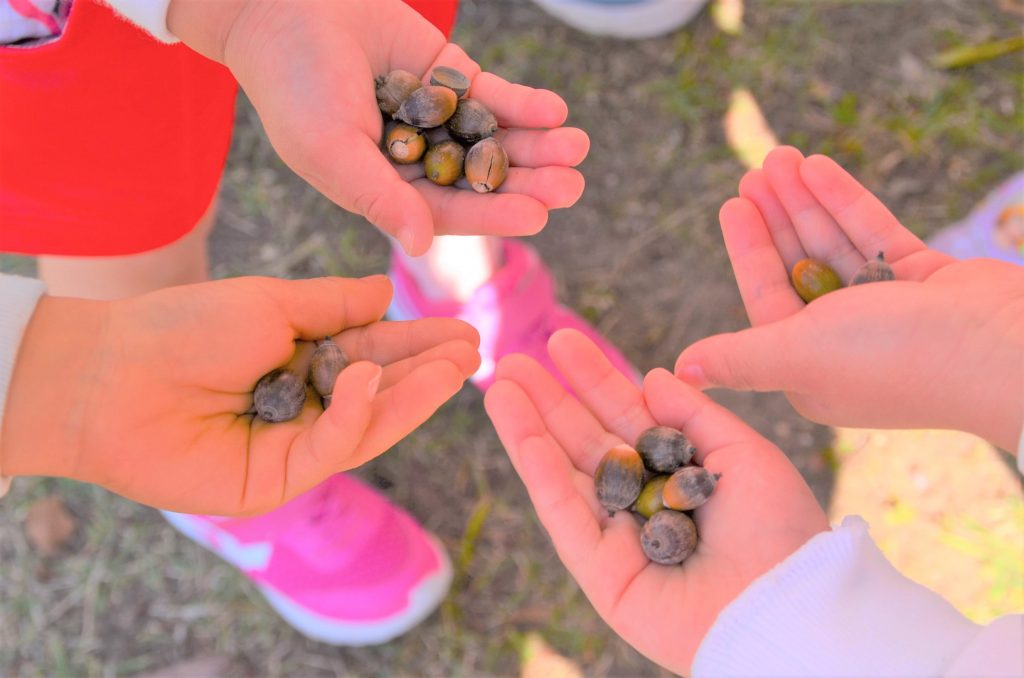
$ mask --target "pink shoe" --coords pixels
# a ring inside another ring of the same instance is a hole
[[[524,353],[534,358],[561,379],[546,350],[548,338],[559,329],[571,328],[581,331],[597,344],[616,368],[636,383],[641,383],[641,376],[618,350],[583,319],[556,301],[551,275],[533,248],[518,241],[508,239],[504,241],[504,266],[464,304],[451,301],[433,301],[423,295],[414,279],[397,255],[393,255],[389,274],[394,286],[394,295],[387,316],[393,320],[409,320],[427,317],[456,317],[474,326],[480,332],[482,365],[470,381],[484,391],[493,383],[495,367],[500,358],[512,353]]]
[[[336,645],[356,646],[384,643],[402,634],[430,615],[447,593],[453,573],[445,551],[435,538],[418,526],[410,516],[352,477],[339,474],[267,515],[244,519],[221,518],[164,512],[164,516],[176,529],[238,568],[253,581],[272,607],[292,626],[312,639]]]

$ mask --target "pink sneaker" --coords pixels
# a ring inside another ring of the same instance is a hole
[[[446,594],[452,579],[452,567],[439,541],[417,525],[411,517],[354,478],[339,474],[268,514],[252,518],[235,519],[162,512],[173,527],[233,565],[254,582],[271,606],[292,626],[312,639],[336,645],[356,646],[384,643],[402,634],[430,615]]]
[[[433,301],[423,295],[414,279],[397,255],[393,255],[389,274],[394,286],[394,295],[387,316],[393,320],[409,320],[427,317],[456,317],[474,326],[480,332],[482,365],[470,380],[483,391],[493,383],[495,367],[500,358],[512,353],[524,353],[536,359],[561,379],[546,350],[547,341],[554,332],[564,328],[572,328],[582,332],[595,342],[616,368],[636,383],[641,383],[641,376],[622,354],[589,324],[573,312],[556,302],[551,275],[533,248],[515,240],[505,239],[504,244],[505,265],[464,304],[451,301]]]

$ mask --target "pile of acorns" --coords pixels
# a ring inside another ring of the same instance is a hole
[[[315,342],[315,348],[308,342],[299,342],[294,358],[284,367],[278,368],[264,375],[256,384],[253,395],[255,414],[264,421],[278,423],[292,420],[301,412],[307,397],[307,382],[321,399],[324,410],[331,404],[334,384],[338,375],[349,363],[345,352],[328,336],[322,341]]]
[[[681,563],[696,549],[698,538],[696,526],[687,512],[704,504],[710,497],[720,477],[693,462],[695,448],[682,432],[669,427],[657,426],[642,432],[634,448],[627,445],[618,445],[607,452],[597,467],[594,479],[598,501],[612,516],[616,511],[629,509],[646,521],[641,530],[640,541],[643,551],[652,562],[669,565]]]
[[[815,259],[808,258],[798,261],[791,273],[792,284],[802,299],[808,303],[817,298],[842,287],[841,280],[834,270],[825,263]],[[853,286],[871,282],[890,281],[895,279],[894,271],[884,258],[884,252],[879,252],[876,259],[864,263],[851,280],[848,286]]]
[[[456,69],[441,66],[434,69],[426,86],[413,74],[399,69],[375,79],[377,104],[385,117],[383,150],[396,164],[409,165],[422,161],[426,177],[435,184],[446,186],[454,184],[464,175],[474,191],[485,193],[497,190],[507,178],[509,159],[504,148],[493,136],[498,128],[495,116],[477,100],[464,97],[470,86],[470,79]]]

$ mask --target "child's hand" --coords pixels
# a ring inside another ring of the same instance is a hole
[[[417,256],[427,250],[435,234],[527,235],[539,231],[546,223],[548,209],[569,207],[582,195],[583,176],[571,167],[583,161],[590,144],[582,130],[561,127],[567,116],[566,102],[552,92],[508,83],[494,74],[486,73],[457,46],[447,42],[439,31],[401,0],[375,0],[371,2],[238,0],[218,3],[174,0],[168,14],[168,26],[190,46],[228,66],[251,99],[276,150],[291,168],[340,206],[359,214],[399,240],[407,253]],[[454,66],[473,80],[469,95],[487,106],[507,132],[498,133],[514,168],[497,194],[478,194],[471,190],[437,186],[425,179],[420,166],[398,169],[385,158],[378,146],[383,127],[375,96],[374,77],[400,68],[425,77],[435,65]]]
[[[749,584],[828,526],[825,516],[801,476],[780,451],[729,412],[661,369],[647,375],[643,393],[609,364],[598,349],[579,333],[568,330],[556,333],[549,342],[550,354],[580,399],[569,394],[535,361],[517,354],[504,359],[497,368],[497,381],[486,394],[486,408],[561,558],[602,617],[624,639],[653,660],[675,672],[687,674],[696,649],[721,610],[737,597]],[[697,447],[697,460],[721,478],[710,500],[694,512],[700,540],[696,551],[680,566],[667,567],[650,563],[640,549],[638,521],[626,511],[609,518],[596,500],[592,476],[604,452],[622,440],[632,444],[643,430],[658,423],[681,429]]]
[[[979,434],[1008,449],[1016,448],[1024,402],[1024,269],[989,259],[960,262],[925,247],[868,191],[830,159],[818,155],[805,159],[795,149],[783,147],[770,153],[762,170],[750,171],[740,184],[741,196],[724,204],[720,216],[725,242],[753,329],[704,339],[685,350],[677,361],[675,374],[695,385],[751,390],[782,390],[802,415],[822,423],[851,426],[957,428]],[[861,264],[883,251],[898,280],[838,290],[805,305],[791,285],[788,272],[800,258],[811,257],[827,261],[847,283]]]
[[[8,475],[59,475],[96,483],[134,500],[162,508],[193,513],[241,514],[268,511],[335,473],[357,466],[388,449],[422,422],[457,391],[478,366],[477,333],[456,319],[429,319],[404,323],[378,322],[388,306],[391,290],[386,278],[380,276],[358,280],[333,278],[293,281],[258,278],[240,278],[169,289],[114,303],[43,297],[26,331],[11,384],[0,444],[0,471]],[[262,375],[288,362],[296,348],[295,339],[314,340],[331,334],[353,362],[338,376],[331,406],[323,412],[317,397],[309,397],[298,419],[269,425],[249,414],[254,384]]]

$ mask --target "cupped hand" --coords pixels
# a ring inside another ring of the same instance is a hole
[[[737,282],[753,329],[706,338],[683,351],[676,364],[676,374],[696,386],[785,392],[797,411],[816,422],[844,426],[957,428],[980,434],[1010,450],[1016,445],[1024,405],[1024,269],[992,260],[957,261],[928,247],[902,225],[879,200],[830,159],[822,156],[803,157],[795,148],[782,147],[769,154],[762,169],[749,172],[740,183],[740,197],[727,202],[720,212],[721,227]],[[813,257],[827,262],[846,284],[862,264],[881,253],[893,267],[897,280],[841,289],[805,304],[792,287],[788,273],[799,259]]]
[[[648,374],[642,391],[614,368],[594,345],[577,331],[565,330],[552,336],[548,351],[577,396],[568,394],[557,380],[532,359],[518,354],[506,358],[498,365],[496,382],[486,394],[486,409],[560,557],[601,616],[624,639],[648,657],[676,673],[687,674],[697,648],[720,611],[757,578],[829,526],[823,512],[798,472],[780,451],[728,411],[662,369]],[[710,500],[693,513],[700,537],[697,550],[678,567],[650,563],[641,551],[637,519],[622,510],[610,519],[595,499],[593,474],[604,452],[623,441],[632,444],[643,430],[656,424],[680,428],[698,448],[696,459],[711,471],[722,475]]]
[[[346,209],[362,215],[385,232],[397,238],[406,252],[415,256],[424,253],[436,234],[524,235],[536,233],[546,225],[548,210],[572,206],[583,192],[584,178],[573,167],[585,159],[590,141],[582,130],[562,127],[567,115],[566,103],[553,92],[513,84],[484,71],[457,46],[447,42],[441,32],[402,1],[340,2],[333,0],[247,0],[238,13],[219,52],[201,32],[193,39],[194,26],[213,12],[209,4],[176,0],[180,7],[171,9],[172,27],[189,44],[222,61],[231,69],[256,109],[272,144],[286,163],[330,199]],[[493,195],[436,185],[425,179],[422,170],[393,166],[379,150],[383,119],[376,103],[374,77],[401,68],[427,79],[432,68],[441,65],[457,68],[472,79],[469,94],[492,110],[503,130],[498,134],[509,155],[512,168],[504,185]]]
[[[476,330],[455,319],[430,319],[408,322],[380,322],[391,298],[390,284],[383,275],[359,280],[332,278],[292,281],[258,278],[239,278],[170,289],[111,303],[45,297],[28,328],[15,370],[0,448],[3,473],[15,475],[59,475],[96,483],[134,500],[161,508],[194,513],[241,514],[267,511],[316,485],[331,474],[353,468],[388,449],[424,421],[455,393],[479,365]],[[269,424],[249,413],[254,385],[262,375],[290,361],[299,340],[310,341],[331,335],[353,362],[337,377],[331,406],[324,412],[316,395],[310,395],[296,420]]]

